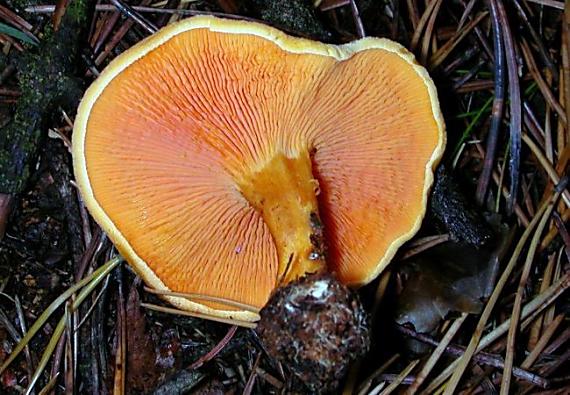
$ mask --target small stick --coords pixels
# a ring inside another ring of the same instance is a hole
[[[527,356],[521,365],[521,369],[527,369],[531,368],[534,363],[539,357],[559,326],[565,319],[565,314],[559,314],[547,328],[536,345],[533,349],[531,353]]]
[[[546,101],[556,112],[561,122],[566,126],[568,121],[564,110],[552,92],[552,91],[538,69],[530,48],[527,42],[523,39],[521,43],[522,52],[530,73],[537,84]]]
[[[537,119],[528,101],[523,101],[524,116],[523,120],[526,127],[537,141],[542,149],[546,150],[547,143],[546,142],[546,132],[542,128]]]
[[[140,6],[129,6],[133,10],[142,13],[173,14],[188,16],[201,15],[210,15],[233,19],[247,20],[254,21],[260,21],[253,18],[250,18],[237,15],[233,15],[220,12],[202,11],[197,10],[179,9],[158,8],[145,5]],[[29,13],[46,14],[52,13],[56,10],[54,5],[39,5],[37,6],[31,6],[26,8],[25,11]],[[114,5],[102,4],[97,4],[95,10],[99,12],[115,11],[118,9]]]
[[[415,29],[410,46],[411,50],[415,51],[424,28],[430,16],[437,5],[441,3],[441,0],[435,0],[430,2],[426,9],[422,15]]]
[[[558,229],[559,228],[555,227],[551,229],[542,242],[540,247],[540,251],[542,251],[547,248],[554,239],[558,234]],[[570,218],[570,208],[565,208],[567,209],[562,212],[561,217],[564,222],[569,220]]]
[[[555,266],[556,258],[556,254],[554,253],[549,255],[545,269],[542,272],[542,279],[538,293],[542,293],[551,285],[553,277]],[[546,326],[547,324],[544,313],[536,319],[531,328],[528,336],[527,349],[534,349],[539,339],[543,326]]]
[[[126,363],[127,359],[126,355],[127,351],[127,328],[125,302],[122,287],[123,287],[121,271],[119,269],[117,277],[117,301],[116,340],[115,370],[114,374],[113,394],[122,394],[126,393]]]
[[[538,48],[540,56],[542,59],[542,61],[550,71],[556,83],[558,80],[557,70],[552,61],[543,43],[543,40],[537,32],[533,26],[520,3],[520,0],[513,0],[512,4],[513,4],[522,21],[526,28],[529,32],[534,42]]]
[[[452,61],[446,65],[443,69],[444,74],[448,76],[449,75],[458,68],[470,60],[475,56],[481,53],[479,49],[475,46],[471,46],[464,51],[460,54]]]
[[[18,29],[26,31],[26,33],[31,33],[33,30],[33,25],[31,24],[8,8],[0,4],[0,17],[10,22],[18,28]]]
[[[560,89],[560,95],[564,95],[566,117],[570,123],[570,9],[567,4],[562,22],[562,41],[561,45],[562,75],[559,81],[564,84]],[[562,151],[562,147],[558,146],[559,150]]]
[[[461,327],[468,315],[467,313],[463,313],[460,317],[455,320],[451,326],[423,366],[420,372],[416,376],[415,380],[405,393],[408,395],[412,395],[416,393],[442,355],[448,347],[451,341]]]
[[[521,318],[525,319],[521,327],[524,328],[531,322],[547,307],[553,302],[570,287],[570,274],[569,272],[552,285],[544,292],[537,296],[525,305],[522,312]],[[511,319],[509,318],[498,326],[491,332],[481,338],[478,346],[476,347],[475,352],[479,352],[491,344],[507,332],[510,325]],[[451,362],[441,374],[429,384],[429,385],[422,393],[428,394],[433,392],[449,378],[455,371],[465,355],[463,357]],[[566,332],[566,338],[562,339],[560,345],[570,337],[570,327]],[[546,349],[544,353],[548,353]]]
[[[452,395],[455,391],[471,359],[476,352],[484,330],[487,323],[503,289],[507,282],[530,235],[534,228],[538,223],[544,212],[548,208],[549,201],[543,204],[529,225],[524,232],[516,246],[511,258],[508,263],[496,285],[494,290],[487,303],[480,317],[475,330],[464,354],[458,361],[458,365],[455,369],[449,383],[446,386],[444,395]]]
[[[507,212],[512,214],[517,197],[519,179],[521,140],[522,119],[521,112],[521,98],[518,71],[518,67],[514,41],[503,2],[499,1],[497,4],[497,8],[503,33],[503,37],[505,48],[506,60],[508,72],[509,89],[510,127],[510,159],[509,166],[510,178],[509,197],[507,201]]]
[[[238,327],[234,325],[228,331],[222,340],[207,353],[201,357],[187,368],[188,371],[194,370],[200,367],[205,363],[216,357],[229,342],[233,337],[236,332]]]
[[[258,376],[258,372],[257,369],[259,364],[261,360],[262,353],[259,353],[256,358],[254,363],[249,377],[244,388],[242,395],[251,395],[255,381],[256,377]]]
[[[544,354],[552,354],[558,350],[564,343],[570,339],[570,327],[568,327],[544,350]]]
[[[513,373],[516,377],[531,383],[537,384],[541,387],[546,388],[550,384],[548,380],[534,373],[527,371],[526,368],[522,368],[514,367]],[[504,367],[504,360],[498,355],[485,352],[479,352],[473,356],[473,360],[477,363],[501,369]],[[397,326],[398,331],[419,341],[433,346],[440,347],[444,342],[445,337],[439,342],[430,336],[415,331],[402,325]],[[462,356],[466,348],[452,343],[445,345],[444,352],[458,357]]]
[[[465,8],[459,21],[456,31],[459,31],[464,25],[470,15],[472,14],[474,6],[477,0],[470,0],[465,7]]]
[[[438,67],[447,57],[456,46],[468,35],[470,31],[474,29],[488,14],[487,12],[483,12],[478,15],[464,28],[459,32],[458,32],[440,48],[437,52],[433,54],[429,61],[429,65],[431,69]]]
[[[516,335],[521,315],[523,294],[525,288],[528,280],[540,238],[549,219],[561,192],[557,192],[554,198],[550,203],[543,215],[532,239],[530,245],[523,268],[516,294],[511,316],[511,323],[507,337],[507,348],[503,373],[500,391],[501,395],[508,395],[510,388],[511,379],[514,363],[514,359]]]
[[[569,348],[561,355],[557,357],[553,363],[544,366],[538,371],[542,374],[548,376],[552,374],[555,371],[563,364],[570,360],[570,348]]]
[[[151,310],[171,314],[187,316],[204,319],[217,322],[254,329],[257,326],[255,322],[251,322],[232,319],[226,318],[215,317],[207,314],[194,312],[185,311],[173,308],[165,307],[152,304],[145,303],[141,303],[141,307]]]
[[[423,65],[427,63],[428,52],[430,43],[432,42],[432,38],[435,22],[439,13],[441,7],[442,1],[436,0],[436,5],[429,18],[425,31],[423,39],[421,51],[420,56],[420,60]]]
[[[413,29],[416,30],[420,19],[418,12],[416,1],[412,0],[406,0],[408,11]]]
[[[148,21],[144,18],[135,10],[130,6],[126,4],[119,0],[110,0],[111,2],[122,14],[136,22],[138,24],[151,34],[155,33],[159,29],[155,25]]]
[[[420,253],[450,240],[450,234],[439,235],[426,237],[416,241],[423,241],[420,243],[415,243],[408,248],[401,256],[400,260],[404,260],[414,256]]]
[[[357,6],[355,0],[350,0],[350,6],[353,17],[356,27],[357,34],[359,38],[362,38],[366,36],[366,35],[363,23]]]
[[[562,10],[564,9],[564,3],[563,1],[551,0],[526,0],[529,2],[554,8]]]
[[[559,213],[558,212],[554,212],[554,222],[558,230],[564,244],[564,250],[568,261],[570,261],[570,235]]]
[[[486,147],[486,152],[483,169],[478,182],[476,196],[476,200],[479,205],[483,205],[494,165],[499,131],[503,116],[505,79],[504,50],[503,39],[497,7],[497,0],[489,0],[493,37],[493,41],[495,53],[494,72],[494,95],[491,120],[491,125],[488,133]]]
[[[529,136],[525,133],[522,134],[522,139],[530,149],[548,175],[553,184],[556,185],[560,183],[560,177],[556,171],[548,160],[539,148]],[[563,200],[570,209],[570,194],[567,190],[565,185],[562,192]]]
[[[257,366],[256,371],[259,377],[260,377],[275,388],[279,389],[283,388],[283,383],[273,376],[261,368]]]
[[[215,302],[238,308],[255,313],[259,313],[260,309],[254,306],[239,302],[229,299],[220,297],[195,293],[190,293],[176,292],[165,290],[161,290],[150,288],[145,286],[144,288],[147,292],[159,295],[182,297],[192,301],[196,299]]]
[[[394,381],[379,394],[382,395],[388,395],[392,393],[398,386],[404,382],[408,375],[415,367],[419,363],[419,359],[411,362],[409,364],[395,379]],[[369,395],[375,395],[378,393],[376,390],[372,390]]]
[[[24,336],[27,332],[26,323],[25,317],[20,300],[19,300],[18,296],[15,296],[14,301],[15,305],[21,332]],[[33,374],[34,366],[30,351],[29,344],[24,349],[25,356],[27,365],[28,374],[28,378],[30,381]]]
[[[104,43],[112,32],[115,26],[121,17],[121,13],[117,11],[118,12],[110,12],[104,15],[103,20],[100,27],[96,31],[96,35],[94,34],[91,45],[93,49],[93,53],[96,54],[100,51]]]
[[[377,369],[362,383],[358,389],[358,395],[363,395],[367,394],[370,387],[375,379],[381,376],[387,368],[393,364],[400,356],[399,354],[395,354],[385,362]]]
[[[463,85],[473,78],[473,77],[477,76],[477,73],[481,70],[482,66],[486,64],[486,60],[485,60],[481,58],[479,60],[465,75],[458,79],[455,79],[452,88],[457,91]]]

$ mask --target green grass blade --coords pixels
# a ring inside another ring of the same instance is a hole
[[[36,46],[39,42],[35,37],[27,34],[15,28],[1,22],[0,23],[0,33],[5,34],[29,44]]]

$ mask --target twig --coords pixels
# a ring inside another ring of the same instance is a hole
[[[498,355],[485,352],[479,352],[473,356],[473,360],[478,363],[500,369],[504,368],[504,360]],[[533,383],[545,388],[549,386],[549,380],[546,379],[534,373],[528,371],[522,368],[514,367],[513,374],[517,377],[530,383]],[[427,335],[419,333],[402,325],[398,325],[397,329],[402,333],[424,343],[439,347],[443,343],[445,338],[439,342],[431,337]],[[445,353],[459,357],[463,355],[465,351],[465,347],[460,346],[453,344],[447,344],[444,349]]]
[[[566,4],[562,22],[562,41],[561,45],[562,75],[561,81],[563,84],[559,92],[564,95],[566,117],[569,123],[570,121],[570,6]],[[564,149],[569,149],[568,144]],[[563,149],[560,146],[559,149]]]
[[[540,294],[526,304],[522,311],[521,318],[525,320],[521,327],[524,328],[547,307],[570,287],[570,274],[569,272],[552,285],[544,292]],[[475,352],[479,352],[494,342],[508,331],[511,321],[509,318],[498,326],[491,332],[481,338],[479,333],[480,342],[476,348]],[[443,383],[457,370],[458,366],[462,361],[465,356],[449,364],[443,372],[435,379],[428,386],[421,394],[430,394]],[[561,344],[570,337],[570,327],[569,329],[566,338],[561,340]]]
[[[406,0],[408,11],[412,25],[413,29],[416,30],[420,19],[418,15],[418,11],[416,1],[412,0]]]
[[[196,10],[165,8],[158,8],[145,5],[139,6],[131,6],[130,8],[135,11],[142,13],[171,14],[176,14],[185,16],[204,15],[209,15],[233,19],[247,20],[254,21],[260,21],[254,18],[244,17],[239,15],[235,15],[219,12],[204,11]],[[55,5],[39,5],[37,6],[31,6],[26,8],[25,11],[30,13],[45,14],[53,13],[55,9]],[[102,4],[98,4],[95,9],[98,12],[116,11],[118,9],[114,5]],[[144,3],[149,4],[149,1]]]
[[[365,37],[366,35],[363,23],[357,6],[355,0],[350,0],[350,6],[353,17],[355,24],[358,37],[361,38]]]
[[[511,377],[514,364],[514,358],[516,334],[521,314],[523,293],[527,283],[534,258],[539,242],[540,238],[549,219],[561,192],[557,192],[555,196],[542,216],[535,233],[531,241],[523,269],[518,286],[511,316],[511,325],[508,332],[507,339],[507,349],[500,391],[501,395],[508,395],[510,388]]]
[[[3,363],[0,367],[0,374],[8,367],[24,348],[47,320],[70,296],[74,294],[83,287],[103,277],[116,267],[121,262],[121,258],[117,257],[108,262],[95,271],[91,274],[75,284],[60,295],[47,307],[30,328],[26,334],[14,349],[8,358]],[[81,304],[79,296],[74,303],[78,305]]]
[[[521,365],[521,368],[526,369],[531,368],[534,363],[538,358],[558,328],[565,318],[564,314],[559,314],[550,325],[549,325],[532,351],[525,359]]]
[[[257,325],[253,322],[250,322],[237,320],[228,318],[223,318],[217,317],[202,313],[193,312],[185,311],[173,308],[166,307],[145,303],[141,303],[141,307],[143,307],[151,310],[165,313],[172,314],[194,317],[222,323],[254,329]]]
[[[166,290],[160,290],[152,288],[145,286],[144,290],[150,293],[158,295],[162,295],[180,297],[184,298],[191,301],[200,300],[210,301],[222,304],[229,306],[238,308],[258,314],[260,309],[254,306],[225,298],[215,296],[192,293],[175,292]]]
[[[482,67],[482,66],[486,64],[486,62],[484,59],[480,58],[477,62],[465,75],[460,78],[455,80],[453,84],[453,89],[457,91],[458,90],[471,79],[477,76]]]
[[[430,43],[432,43],[432,38],[435,22],[439,13],[440,8],[443,1],[436,0],[435,2],[437,3],[429,18],[425,31],[423,39],[421,51],[420,55],[420,59],[421,63],[425,65],[427,62],[429,47]]]
[[[358,395],[362,395],[367,394],[370,387],[375,379],[382,375],[386,369],[394,363],[400,356],[399,354],[395,354],[385,362],[371,374],[368,377],[360,386],[358,389]]]
[[[453,394],[457,387],[463,374],[465,371],[473,355],[475,354],[485,327],[498,300],[500,295],[512,272],[526,242],[534,228],[538,223],[543,213],[547,209],[549,201],[547,204],[543,204],[529,225],[525,230],[519,241],[511,258],[498,281],[496,286],[483,311],[465,353],[460,359],[458,365],[446,387],[444,394],[449,395]]]
[[[503,116],[505,72],[504,63],[504,49],[502,33],[497,8],[497,0],[489,0],[491,18],[493,34],[493,40],[495,56],[494,69],[494,95],[491,119],[491,125],[487,136],[486,151],[483,168],[477,186],[476,199],[479,205],[483,205],[494,165],[497,145],[498,135]]]
[[[529,2],[538,4],[551,7],[554,8],[563,10],[564,8],[564,3],[563,1],[551,0],[526,0]]]
[[[259,353],[256,358],[254,363],[249,377],[244,388],[242,395],[251,395],[255,381],[256,376],[257,378],[258,373],[257,369],[259,364],[261,360],[262,353]]]
[[[52,354],[64,331],[65,323],[64,319],[61,318],[53,332],[52,336],[48,344],[45,348],[42,357],[26,390],[26,395],[30,394],[47,364]],[[117,266],[121,259],[117,257],[108,262],[97,271],[93,273],[94,275],[78,295],[76,299],[72,304],[72,310],[77,310],[81,304],[85,299],[106,276]],[[28,335],[38,323],[39,328],[43,323],[38,319],[32,327],[10,356],[7,361],[13,361],[16,351],[24,341],[26,338],[29,342],[29,338]],[[6,361],[3,367],[7,366]],[[22,347],[26,345],[23,343]]]
[[[465,8],[459,21],[457,26],[456,31],[458,31],[462,29],[469,16],[472,14],[474,6],[477,0],[470,0],[465,6]]]
[[[115,394],[125,394],[126,390],[125,383],[126,383],[127,339],[127,329],[126,316],[125,301],[123,291],[122,275],[120,271],[117,274],[117,299],[116,301],[117,313],[115,337],[116,338],[113,392]]]
[[[497,8],[502,29],[505,48],[506,60],[508,72],[509,90],[510,126],[510,160],[509,164],[510,182],[509,191],[510,195],[507,201],[507,212],[512,214],[517,197],[519,178],[520,161],[521,139],[521,126],[522,122],[521,109],[521,100],[517,60],[513,38],[505,8],[502,1],[497,1]]]
[[[238,327],[234,325],[230,327],[230,328],[226,334],[219,343],[215,346],[207,353],[201,357],[187,368],[188,371],[194,370],[200,367],[205,363],[216,357],[229,342],[233,337],[236,332]]]
[[[62,339],[65,339],[65,356],[64,373],[65,395],[71,395],[75,393],[74,389],[75,377],[75,360],[73,351],[75,347],[74,348],[73,324],[73,314],[70,301],[69,299],[65,305],[64,317],[65,327]]]
[[[552,61],[548,52],[543,43],[543,39],[541,38],[539,34],[533,26],[519,0],[515,0],[512,2],[523,23],[530,34],[534,42],[538,48],[540,56],[542,59],[542,61],[550,71],[556,83],[558,80],[558,75],[557,70]]]
[[[283,388],[283,383],[273,376],[261,368],[257,366],[256,371],[257,375],[274,387],[277,389],[279,389]]]
[[[530,73],[537,84],[545,99],[548,103],[556,112],[563,125],[567,125],[566,113],[554,95],[538,69],[530,48],[526,41],[523,39],[521,43],[522,52]]]
[[[570,261],[570,235],[559,213],[558,212],[554,212],[554,222],[558,230],[564,244],[564,249],[566,256],[567,260]]]
[[[394,381],[379,394],[381,395],[388,395],[392,393],[404,380],[408,375],[415,367],[419,362],[419,360],[415,360],[410,362],[408,366],[396,377]],[[378,392],[374,390],[370,391],[370,395],[376,395]]]
[[[419,239],[412,243],[410,243],[408,247],[402,255],[400,259],[404,260],[414,256],[420,253],[450,240],[450,234],[444,234],[442,235],[430,236]]]
[[[25,316],[22,307],[21,303],[18,297],[19,296],[15,296],[14,301],[22,335],[23,335],[27,332]],[[33,360],[30,351],[28,344],[24,350],[26,361],[27,366],[26,366],[28,373],[28,378],[30,381],[33,374],[34,366]]]
[[[0,17],[8,21],[21,30],[27,31],[29,34],[33,29],[33,25],[28,22],[17,14],[8,8],[0,4]]]
[[[459,32],[458,32],[449,40],[430,58],[429,65],[431,69],[438,67],[446,58],[457,45],[485,18],[488,14],[487,12],[483,12],[478,15],[466,26]]]
[[[411,51],[415,51],[416,48],[424,28],[430,16],[436,7],[441,3],[441,0],[435,0],[430,2],[426,9],[422,15],[415,29],[410,45]]]
[[[151,34],[157,31],[158,29],[156,26],[138,14],[138,12],[130,6],[126,4],[119,0],[109,0],[122,14],[136,22],[138,24]]]
[[[542,280],[540,284],[538,291],[540,293],[544,292],[551,284],[554,273],[556,258],[556,254],[554,253],[548,256],[547,261],[545,268],[542,272]],[[545,315],[543,314],[535,320],[530,330],[528,337],[527,348],[530,349],[534,349],[539,339],[540,334],[543,327],[544,326],[548,325]]]
[[[451,341],[461,327],[468,315],[467,313],[463,313],[460,317],[455,320],[451,326],[425,363],[420,372],[416,376],[415,380],[405,393],[411,395],[415,394],[423,383],[441,356],[448,347]]]
[[[551,181],[557,186],[560,182],[560,177],[552,166],[548,160],[541,151],[527,134],[523,132],[522,137],[523,140],[531,150],[548,175]],[[562,195],[565,203],[570,209],[570,194],[564,185]]]

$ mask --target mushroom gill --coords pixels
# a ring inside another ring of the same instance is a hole
[[[274,289],[308,273],[333,271],[344,284],[361,285],[371,281],[384,269],[399,247],[417,231],[424,214],[433,169],[442,154],[445,136],[435,88],[427,73],[403,47],[388,40],[371,38],[337,46],[291,37],[261,24],[196,16],[163,29],[116,58],[88,90],[78,112],[73,137],[74,165],[78,184],[93,215],[137,272],[155,288],[217,296],[263,307]],[[169,301],[181,308],[251,320],[253,313],[238,311],[209,302],[197,303],[170,296]]]

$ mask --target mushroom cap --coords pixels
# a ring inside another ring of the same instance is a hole
[[[339,46],[291,37],[271,27],[256,23],[198,16],[168,26],[115,58],[87,91],[79,107],[73,134],[74,173],[88,209],[130,264],[148,284],[158,289],[218,296],[261,307],[278,284],[277,254],[271,235],[261,215],[244,198],[235,182],[245,171],[250,174],[280,152],[293,158],[301,151],[311,151],[313,173],[319,184],[318,203],[328,245],[327,266],[343,283],[356,286],[371,282],[387,265],[399,247],[416,233],[424,216],[434,168],[442,155],[445,143],[444,125],[434,85],[427,73],[401,45],[385,39],[367,38]],[[169,295],[168,300],[179,308],[220,316],[251,320],[257,315],[208,302],[200,303]]]

